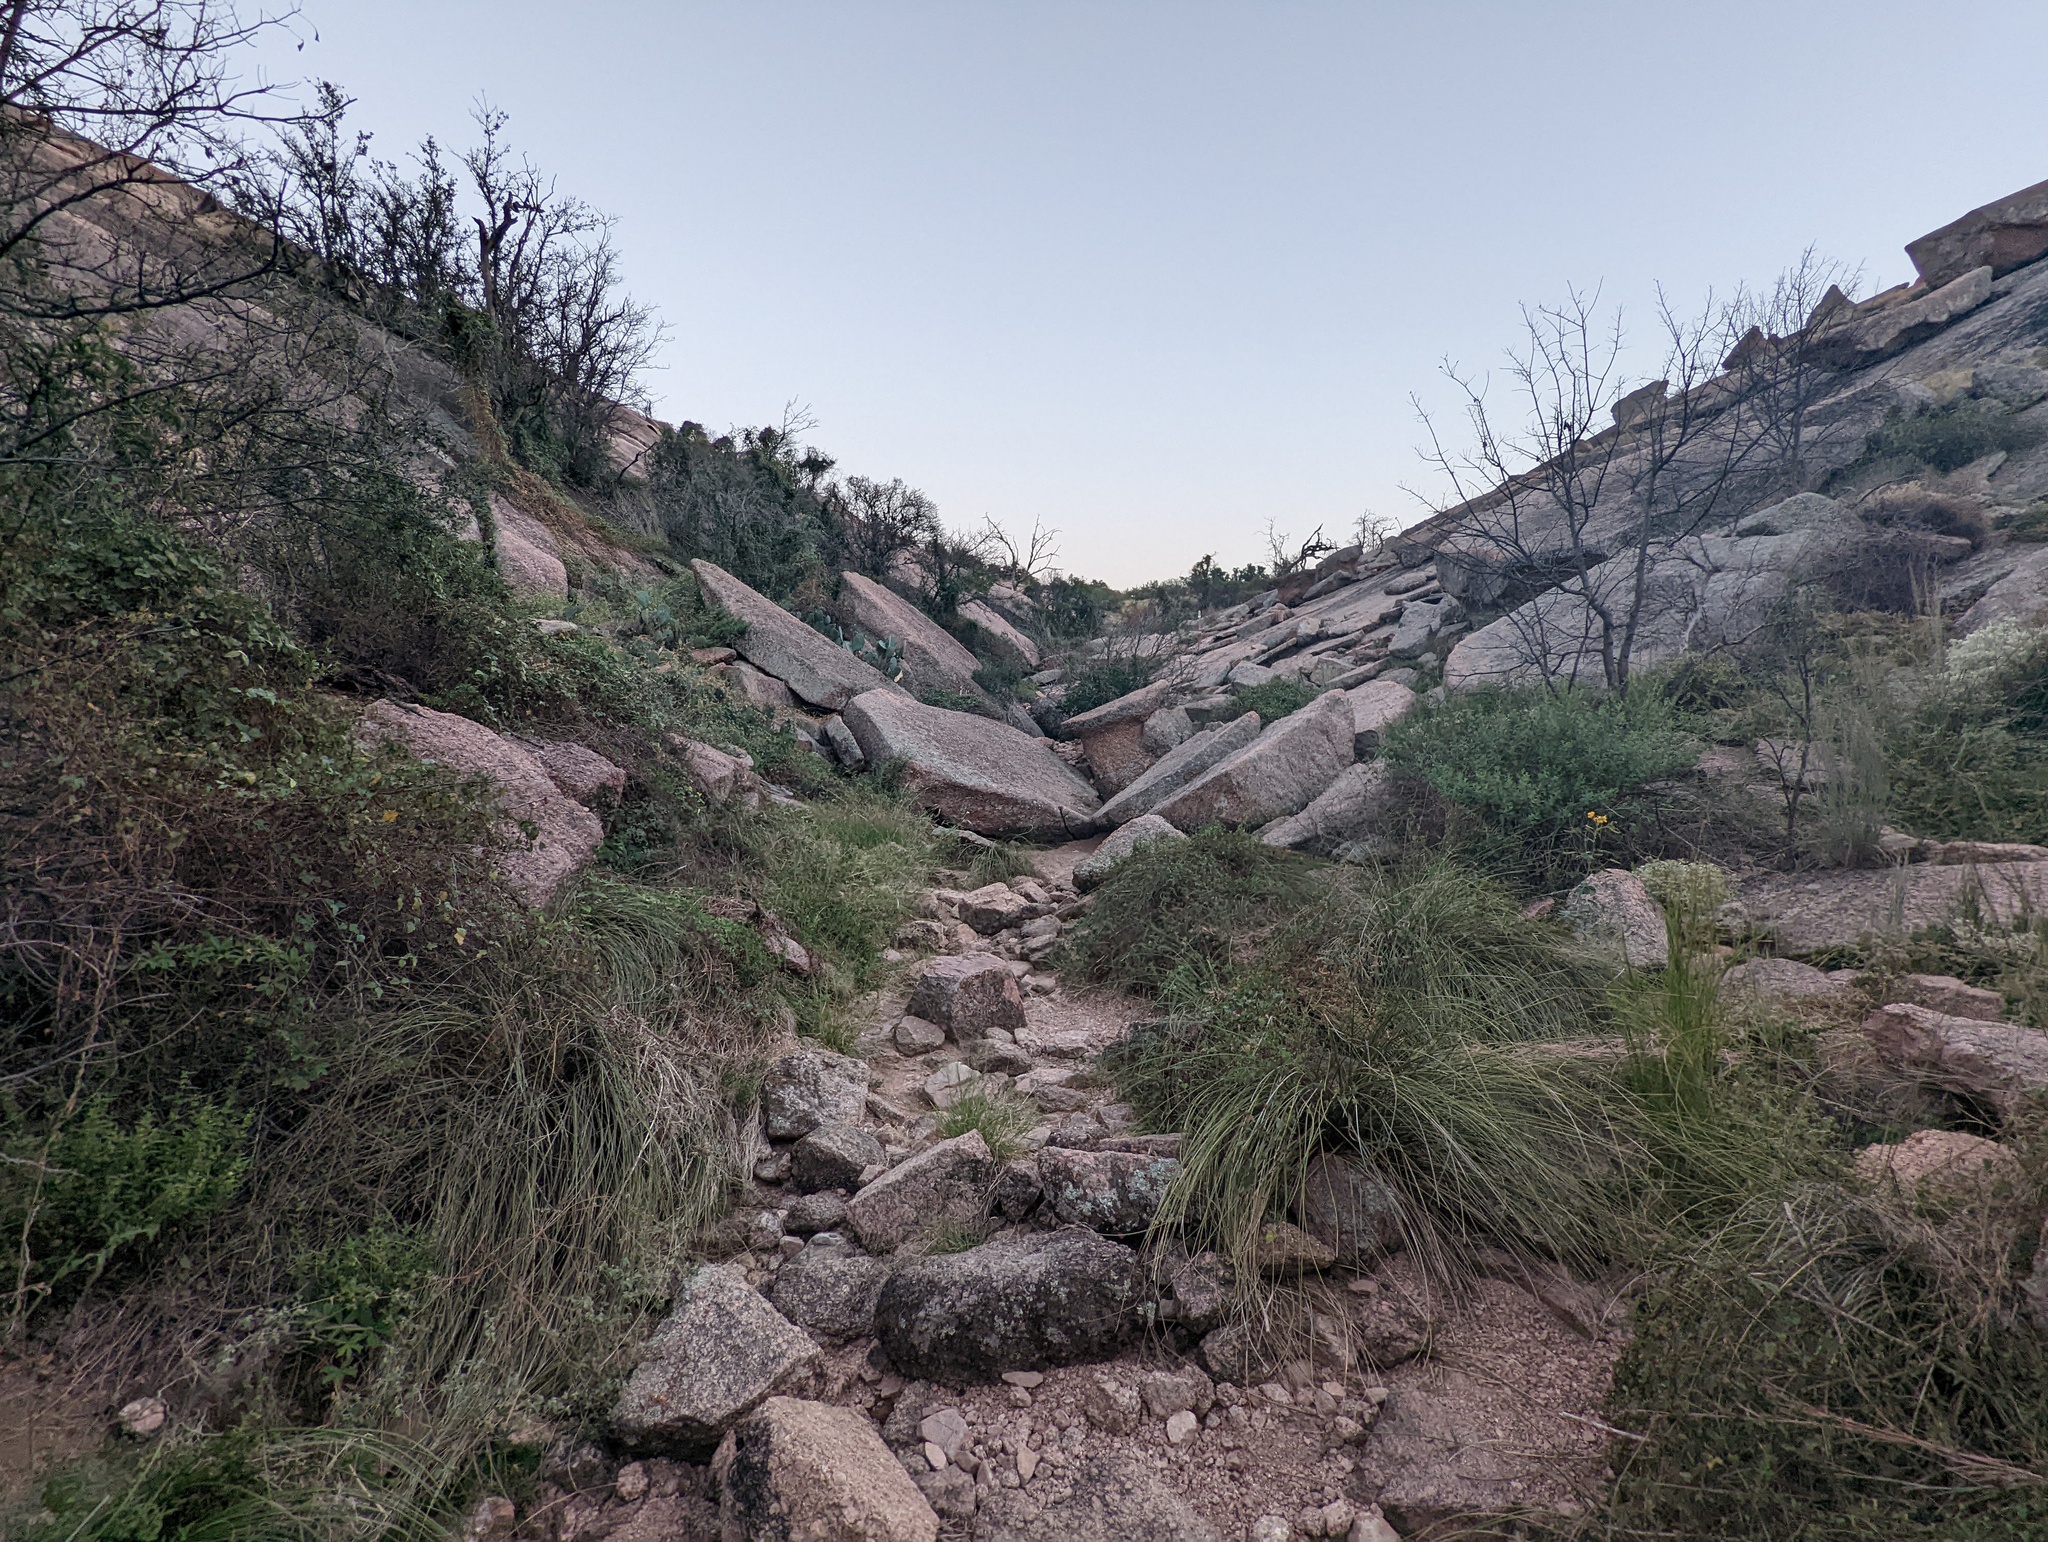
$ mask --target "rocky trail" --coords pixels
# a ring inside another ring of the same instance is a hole
[[[1070,876],[1100,845],[1086,840],[1039,853],[1038,875],[970,890],[936,889],[900,941],[948,950],[904,956],[901,980],[867,1001],[858,1057],[804,1046],[777,1063],[766,1084],[755,1177],[711,1261],[680,1286],[673,1313],[649,1342],[611,1421],[638,1461],[588,1448],[552,1457],[541,1503],[521,1513],[481,1506],[472,1534],[596,1538],[1154,1539],[1337,1537],[1379,1542],[1467,1511],[1569,1513],[1603,1482],[1605,1438],[1597,1415],[1621,1339],[1600,1292],[1566,1282],[1484,1277],[1454,1299],[1437,1295],[1405,1257],[1349,1253],[1340,1182],[1289,1240],[1283,1272],[1313,1276],[1331,1307],[1309,1356],[1248,1365],[1246,1338],[1225,1320],[1227,1272],[1221,1258],[1139,1247],[1176,1162],[1178,1136],[1131,1135],[1132,1117],[1089,1067],[1145,1008],[1112,992],[1069,987],[1046,967],[1003,954],[1035,948],[1032,923],[1085,905]],[[1014,1158],[999,1160],[979,1133],[943,1134],[946,1110],[1001,1090],[1038,1111]]]

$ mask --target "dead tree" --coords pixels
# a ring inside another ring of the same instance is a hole
[[[1739,397],[1714,379],[1726,348],[1726,315],[1711,305],[1684,315],[1660,297],[1658,317],[1664,343],[1659,379],[1629,388],[1620,368],[1624,342],[1619,316],[1602,318],[1596,297],[1573,291],[1564,304],[1525,312],[1525,344],[1509,356],[1518,413],[1505,420],[1489,405],[1483,386],[1448,365],[1445,372],[1463,392],[1472,446],[1460,452],[1447,448],[1424,412],[1430,443],[1424,457],[1446,476],[1454,497],[1442,511],[1445,540],[1438,563],[1471,604],[1504,607],[1516,636],[1517,665],[1553,688],[1596,679],[1607,691],[1626,692],[1647,623],[1669,623],[1659,608],[1660,583],[1672,564],[1696,560],[1690,544],[1729,505],[1728,493],[1755,456],[1754,436]]]

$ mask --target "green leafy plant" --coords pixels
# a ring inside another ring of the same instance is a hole
[[[1233,693],[1238,711],[1256,711],[1263,722],[1270,723],[1301,709],[1314,701],[1319,693],[1314,688],[1299,680],[1276,679],[1256,686],[1238,686]]]

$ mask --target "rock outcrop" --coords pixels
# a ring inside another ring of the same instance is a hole
[[[1879,1007],[1864,1020],[1863,1033],[1888,1065],[1911,1072],[1925,1084],[1980,1100],[2002,1114],[2011,1115],[2023,1101],[2048,1091],[2048,1032],[2009,1023],[1953,1016],[1911,1004],[1896,1003]]]
[[[839,646],[714,563],[699,558],[691,564],[705,596],[727,614],[748,625],[745,634],[733,644],[745,660],[784,683],[798,698],[823,711],[838,711],[862,693],[895,689],[876,669]]]
[[[1085,893],[1099,885],[1115,867],[1142,848],[1162,842],[1184,841],[1188,836],[1157,815],[1144,814],[1121,826],[1102,842],[1097,849],[1076,863],[1072,876],[1077,887]]]
[[[1160,802],[1195,781],[1258,738],[1263,726],[1256,712],[1242,712],[1225,723],[1209,726],[1176,746],[1101,806],[1096,817],[1101,825],[1119,826],[1153,811]]]
[[[849,1223],[864,1246],[873,1253],[888,1253],[910,1240],[944,1225],[969,1225],[984,1217],[999,1166],[980,1132],[974,1131],[937,1143],[902,1162],[862,1188],[849,1203]]]
[[[976,696],[980,691],[973,677],[980,664],[974,655],[922,611],[887,588],[851,570],[843,575],[838,608],[841,619],[856,625],[876,639],[895,638],[901,649],[903,681],[915,691],[941,690],[964,696]]]
[[[841,714],[870,765],[900,764],[905,781],[925,807],[959,825],[983,835],[1070,835],[1089,829],[1099,802],[1094,789],[1056,757],[1045,741],[1032,738],[1004,723],[922,704],[896,692],[872,691],[848,701]]]
[[[387,745],[401,748],[423,763],[442,765],[464,778],[484,778],[495,795],[503,818],[496,828],[496,868],[508,891],[526,905],[545,906],[592,859],[603,839],[603,826],[591,811],[559,789],[543,761],[530,750],[469,719],[417,705],[376,702],[365,713],[356,732],[358,746],[368,755]]]
[[[1257,825],[1300,812],[1353,761],[1353,716],[1350,703],[1340,691],[1329,691],[1307,706],[1265,728],[1259,737],[1151,810],[1189,834],[1210,824]]]

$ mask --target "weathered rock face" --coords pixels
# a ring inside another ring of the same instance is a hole
[[[840,617],[878,639],[895,638],[900,643],[904,682],[916,690],[938,689],[969,696],[979,693],[973,677],[979,663],[972,653],[915,606],[888,589],[859,574],[849,571],[843,575],[838,607]]]
[[[527,599],[565,599],[569,592],[567,569],[560,556],[555,539],[546,527],[499,497],[492,496],[493,546],[500,574],[516,596]]]
[[[731,1454],[723,1473],[721,1519],[724,1542],[937,1542],[939,1519],[867,1418],[854,1409],[774,1396],[734,1429]]]
[[[2048,255],[2048,182],[2042,182],[1973,210],[1954,221],[1907,244],[1906,251],[1924,283],[1934,290],[1979,267],[1988,268],[1998,276]]]
[[[1868,543],[1870,533],[1857,515],[1820,495],[1802,494],[1749,516],[1741,528],[1756,532],[1745,536],[1701,535],[1652,553],[1645,576],[1639,627],[1632,646],[1632,667],[1639,671],[1685,652],[1742,645],[1759,635],[1789,586],[1831,574]],[[1445,660],[1444,683],[1449,690],[1532,685],[1545,680],[1603,687],[1603,616],[1578,594],[1552,588],[1460,640]],[[1586,582],[1610,616],[1626,616],[1637,579],[1635,553],[1628,550],[1593,567]]]
[[[627,779],[624,769],[584,745],[574,742],[521,737],[517,742],[538,760],[549,777],[560,791],[587,807],[613,805],[623,793]]]
[[[357,744],[368,754],[387,744],[404,749],[421,762],[443,765],[462,776],[488,779],[505,818],[497,828],[497,869],[509,892],[527,905],[544,906],[588,863],[603,840],[603,827],[595,815],[559,789],[540,760],[527,749],[466,718],[424,707],[378,702],[369,707],[357,729]],[[538,833],[529,839],[520,827],[522,822],[533,825]]]
[[[1376,679],[1351,688],[1345,693],[1353,708],[1354,752],[1361,759],[1376,753],[1385,731],[1414,711],[1417,700],[1415,691],[1395,681]]]
[[[2018,1158],[2009,1148],[1993,1141],[1958,1131],[1926,1129],[1910,1133],[1901,1143],[1866,1146],[1855,1155],[1855,1172],[1861,1181],[1880,1192],[1891,1193],[1922,1207],[1941,1210],[1994,1200],[2001,1188],[2016,1189],[2023,1175]]]
[[[1055,1495],[1045,1495],[1047,1484],[1041,1480],[1029,1488],[993,1489],[977,1521],[976,1535],[984,1542],[1220,1542],[1219,1535],[1157,1471],[1133,1451],[1099,1451],[1077,1465]]]
[[[1180,706],[1159,709],[1146,718],[1141,735],[1142,746],[1147,753],[1156,760],[1193,736],[1195,728],[1186,710]]]
[[[979,1132],[971,1132],[936,1144],[902,1162],[861,1189],[849,1203],[849,1223],[864,1246],[874,1253],[886,1253],[942,1224],[969,1224],[983,1217],[1000,1167]]]
[[[1176,1159],[1113,1151],[1087,1151],[1048,1146],[1039,1155],[1038,1170],[1046,1201],[1060,1221],[1114,1236],[1142,1235],[1149,1227],[1169,1185],[1178,1174],[1180,1165]]]
[[[1155,681],[1114,700],[1068,719],[1061,729],[1064,736],[1082,743],[1096,786],[1105,793],[1116,793],[1126,788],[1152,765],[1159,755],[1145,744],[1145,722],[1166,706],[1173,690],[1168,681]]]
[[[1910,1071],[1929,1085],[1980,1100],[2003,1114],[2010,1114],[2023,1100],[2048,1090],[2048,1033],[2019,1025],[1952,1016],[1909,1003],[1881,1005],[1864,1020],[1863,1033],[1887,1064]]]
[[[1840,999],[1845,988],[1820,969],[1790,959],[1754,958],[1729,968],[1722,976],[1721,987],[1723,994],[1732,998],[1739,994],[1751,994],[1768,998],[1797,1001],[1823,1001]]]
[[[1573,890],[1564,907],[1565,916],[1581,940],[1612,956],[1616,963],[1628,968],[1661,969],[1669,964],[1669,942],[1663,913],[1637,876],[1624,870],[1610,869],[1592,874]]]
[[[761,1096],[766,1133],[773,1140],[795,1140],[827,1124],[856,1125],[865,1113],[869,1071],[864,1061],[818,1048],[807,1048],[777,1061],[763,1081]]]
[[[1399,836],[1393,825],[1400,804],[1391,773],[1383,762],[1371,761],[1346,767],[1306,808],[1265,831],[1260,838],[1267,845],[1343,856],[1357,860],[1391,853]]]
[[[1103,805],[1096,815],[1100,824],[1118,826],[1152,811],[1158,803],[1198,779],[1258,738],[1263,725],[1255,712],[1244,712],[1226,723],[1210,727],[1179,744]]]
[[[1772,939],[1780,955],[1795,956],[1857,946],[1870,938],[1906,934],[1949,921],[1967,901],[1975,905],[1983,924],[2008,927],[2048,910],[2048,862],[2009,862],[1978,867],[1918,864],[1902,868],[1771,875],[1744,882],[1736,900],[1723,910],[1723,919],[1733,925],[1748,925]]]
[[[1415,1536],[1459,1517],[1547,1509],[1555,1502],[1547,1452],[1522,1450],[1520,1443],[1502,1442],[1475,1409],[1485,1404],[1477,1393],[1458,1394],[1469,1377],[1449,1371],[1447,1390],[1441,1394],[1414,1386],[1394,1390],[1376,1421],[1359,1468],[1366,1493],[1378,1489],[1378,1505],[1402,1536]]]
[[[885,1261],[868,1256],[843,1243],[821,1237],[784,1262],[776,1276],[773,1294],[775,1307],[795,1325],[844,1342],[865,1337],[873,1332],[875,1304],[891,1268]]]
[[[905,1373],[958,1386],[988,1380],[1007,1370],[1039,1369],[1111,1358],[1136,1326],[1146,1287],[1136,1253],[1088,1230],[1073,1230],[1000,1239],[966,1251],[916,1260],[901,1266],[884,1287],[877,1309],[877,1331],[893,1363]]]
[[[1403,1246],[1403,1206],[1398,1192],[1351,1160],[1325,1153],[1312,1160],[1304,1181],[1300,1216],[1304,1230],[1335,1253],[1339,1261],[1356,1266],[1371,1263]]]
[[[924,705],[893,691],[871,691],[848,702],[841,714],[870,764],[901,763],[906,781],[925,807],[977,833],[1063,835],[1088,829],[1099,801],[1093,789],[1054,755],[1046,741],[1033,739],[1004,723]]]
[[[971,600],[956,607],[956,614],[980,628],[984,635],[1011,653],[1029,669],[1038,669],[1042,661],[1039,649],[1033,641],[990,606],[980,600]]]
[[[1307,706],[1267,727],[1256,740],[1156,806],[1153,811],[1187,833],[1213,824],[1256,825],[1299,812],[1332,783],[1353,757],[1353,725],[1351,705],[1342,693],[1331,690]]]
[[[1073,880],[1077,888],[1085,892],[1099,885],[1115,867],[1142,848],[1162,842],[1185,841],[1187,836],[1157,815],[1145,814],[1123,825],[1106,838],[1096,850],[1077,862],[1073,870]]]
[[[611,1415],[614,1428],[629,1443],[702,1458],[729,1427],[774,1392],[786,1388],[821,1357],[816,1345],[763,1299],[737,1268],[706,1264],[685,1281],[670,1314],[647,1343]]]
[[[1996,1022],[2003,1018],[2005,1002],[2001,992],[1971,985],[1951,975],[1908,974],[1894,982],[1891,993],[1893,1001],[1911,1003],[1953,1016]]]
[[[984,1039],[993,1028],[1013,1033],[1026,1025],[1022,997],[1014,974],[1003,960],[985,952],[940,957],[928,963],[919,976],[906,1010],[908,1015],[942,1026],[961,1042]]]
[[[1815,350],[1820,357],[1845,368],[1873,363],[1927,338],[1991,299],[1993,271],[1987,266],[1969,270],[1917,299],[1904,300],[1848,321],[1820,340]]]
[[[785,683],[796,696],[815,707],[834,712],[865,691],[894,690],[878,671],[832,642],[715,564],[699,559],[691,563],[706,597],[729,615],[747,623],[747,633],[733,645],[752,664]]]

